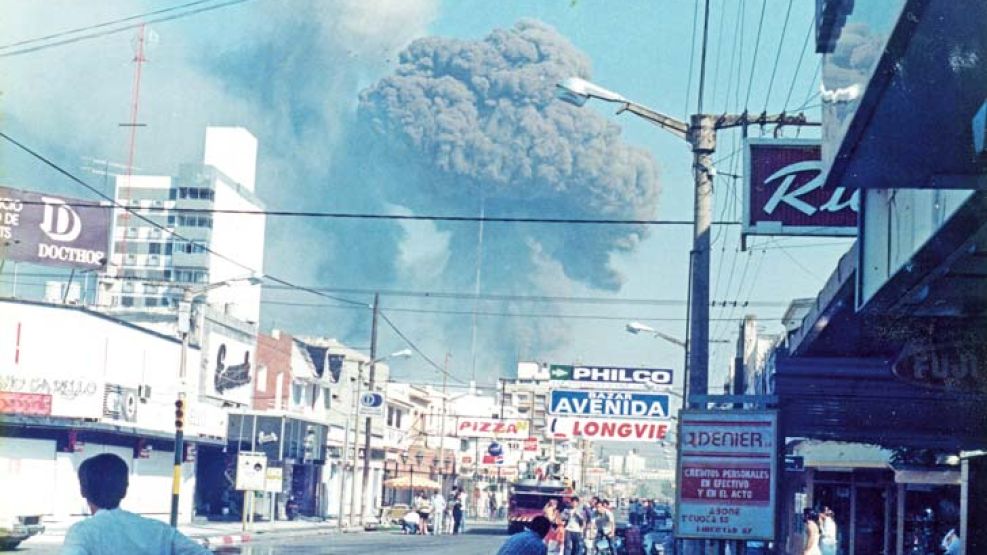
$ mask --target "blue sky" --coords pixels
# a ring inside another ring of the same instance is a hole
[[[593,81],[638,102],[680,118],[695,108],[699,53],[693,50],[694,1],[558,0],[503,2],[414,0],[318,2],[250,0],[241,4],[151,26],[160,39],[149,54],[141,100],[148,131],[138,138],[136,166],[149,173],[174,173],[179,163],[198,160],[205,124],[244,125],[261,139],[259,191],[271,208],[305,208],[312,200],[295,192],[319,191],[320,208],[352,207],[372,211],[409,209],[392,198],[373,198],[343,180],[374,161],[362,160],[345,144],[355,122],[359,93],[393,72],[398,54],[413,39],[430,36],[477,40],[529,17],[553,27],[589,59]],[[120,161],[127,146],[117,124],[127,119],[132,75],[130,32],[0,59],[0,126],[69,168],[79,168],[81,155]],[[784,0],[712,0],[706,96],[712,111],[793,111],[816,91],[817,58],[810,45],[795,75],[815,5]],[[451,252],[445,241],[469,243],[469,234],[426,225],[387,228],[399,241],[369,263],[347,246],[347,237],[385,233],[371,224],[338,223],[330,230],[270,222],[265,271],[307,284],[375,288],[472,291],[469,280],[400,272],[410,267],[416,271]],[[549,263],[533,294],[684,301],[655,305],[480,303],[481,310],[636,317],[673,336],[684,337],[690,227],[658,227],[631,252],[613,252],[610,264],[625,278],[619,291],[608,291],[566,276]],[[753,250],[740,253],[736,227],[714,231],[712,300],[769,304],[712,310],[712,318],[738,318],[754,312],[771,333],[790,299],[816,295],[848,241],[830,239],[755,238]],[[624,333],[622,320],[540,319],[536,328],[518,318],[479,317],[479,377],[487,379],[513,371],[505,361],[517,359],[672,367],[681,375],[682,349],[670,344]],[[692,218],[691,155],[682,141],[628,114],[613,116],[613,106],[590,103],[582,109],[619,125],[624,144],[651,152],[659,168],[661,193],[654,218]],[[12,42],[173,5],[169,2],[102,2],[82,8],[71,2],[38,3],[0,0],[0,34]],[[436,361],[450,352],[454,374],[467,379],[471,372],[469,317],[395,312],[390,318]],[[329,334],[360,348],[368,345],[368,315],[329,307],[290,307],[265,305],[265,324],[304,334]],[[6,145],[1,145],[0,170],[4,182],[30,189],[85,193]],[[741,182],[722,176],[716,183],[716,218],[735,220]],[[470,309],[469,301],[446,302],[385,297],[385,308]],[[740,131],[721,132],[717,160],[720,174],[743,171],[730,155]],[[396,376],[436,382],[439,375],[419,358],[396,367]],[[531,285],[494,271],[495,281],[484,281],[483,292],[517,292]],[[710,384],[720,384],[732,346],[717,345]],[[332,263],[315,264],[298,242],[330,250]],[[321,303],[301,293],[272,292],[267,301]],[[733,339],[736,322],[713,322],[713,339]],[[403,341],[385,328],[381,335],[382,353],[404,348]],[[532,215],[523,202],[498,208],[518,216]],[[782,29],[786,29],[769,100],[768,92]],[[504,230],[492,224],[484,230],[492,245]],[[417,265],[385,264],[385,256],[415,260]],[[471,214],[477,205],[464,203],[456,211]],[[818,120],[818,109],[811,106],[806,115]]]

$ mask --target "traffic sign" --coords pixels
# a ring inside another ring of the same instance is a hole
[[[673,372],[669,369],[645,368],[631,368],[600,366],[568,365],[554,364],[550,366],[549,376],[552,381],[567,381],[598,384],[638,385],[672,385]]]
[[[359,402],[359,414],[365,416],[384,416],[385,402],[383,393],[379,392],[366,392],[361,395]]]
[[[669,417],[669,396],[665,394],[638,392],[608,391],[591,391],[560,389],[550,390],[548,413],[560,416],[581,416],[649,419],[653,418],[664,419]]]

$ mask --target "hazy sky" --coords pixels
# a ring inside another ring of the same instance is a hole
[[[488,215],[688,219],[692,217],[691,157],[684,142],[629,114],[615,116],[613,106],[591,102],[579,110],[552,100],[555,81],[573,71],[644,105],[680,118],[695,110],[699,52],[692,49],[695,2],[655,0],[552,0],[507,2],[414,0],[249,0],[154,24],[140,89],[140,121],[134,161],[139,173],[175,174],[180,163],[199,161],[206,124],[247,126],[260,140],[257,192],[271,209],[349,210],[373,213],[478,215],[482,203]],[[592,228],[489,223],[484,229],[480,290],[516,298],[477,303],[476,365],[471,357],[473,300],[384,295],[384,309],[390,320],[437,362],[450,353],[450,368],[464,380],[475,371],[482,384],[512,372],[515,359],[672,367],[680,375],[684,356],[679,346],[623,332],[625,321],[640,320],[684,339],[690,226]],[[133,30],[28,52],[10,44],[181,4],[169,2],[0,0],[0,128],[97,186],[103,177],[83,172],[84,156],[126,162],[128,133],[118,125],[129,119],[133,87]],[[264,272],[314,287],[472,293],[476,277],[477,225],[337,220],[302,221],[271,218]],[[709,111],[795,111],[807,103],[810,120],[819,118],[815,97],[818,58],[810,45],[800,61],[815,5],[787,0],[712,0],[706,93]],[[740,252],[736,226],[714,228],[712,300],[752,304],[713,309],[712,338],[733,340],[739,317],[754,312],[772,332],[790,299],[815,295],[848,243],[841,239],[754,239],[752,251]],[[369,345],[369,314],[302,292],[266,290],[262,324],[295,333],[335,336],[360,349]],[[86,191],[7,145],[0,143],[0,183],[85,197]],[[716,219],[736,220],[741,192],[738,131],[721,132],[717,155]],[[395,365],[394,376],[438,382],[438,373],[418,357]],[[524,301],[522,295],[654,300],[663,302],[620,304]],[[721,384],[733,346],[719,344],[713,353],[711,384]],[[385,326],[381,333],[381,353],[404,348],[403,341]],[[166,17],[227,2],[207,0],[150,18]],[[338,296],[368,302],[368,294],[339,291]],[[20,288],[45,279],[25,275]],[[10,270],[4,270],[3,291],[10,291]],[[86,31],[100,34],[123,24]],[[23,273],[51,271],[20,266]]]

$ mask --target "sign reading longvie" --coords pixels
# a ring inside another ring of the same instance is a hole
[[[746,235],[856,236],[859,205],[859,192],[839,187],[831,190],[823,188],[825,180],[822,173],[821,148],[818,139],[747,139],[745,146],[745,188],[742,232]]]
[[[680,412],[678,483],[675,537],[705,539],[774,540],[774,513],[777,472],[777,413],[770,411],[706,411],[691,410]]]
[[[109,242],[110,220],[113,211],[95,202],[0,187],[0,258],[40,264],[85,269],[100,269],[106,266]]]
[[[527,439],[529,435],[529,421],[518,419],[503,419],[476,417],[459,417],[457,421],[457,437],[469,437],[511,439]]]
[[[580,439],[592,441],[658,442],[664,439],[668,431],[669,424],[652,420],[637,420],[598,418],[553,417],[548,420],[546,428],[546,436],[551,438],[564,439]]]

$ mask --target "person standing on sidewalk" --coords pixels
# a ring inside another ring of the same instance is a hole
[[[116,555],[125,553],[132,555],[155,555],[164,553],[176,555],[208,555],[210,552],[163,522],[146,518],[119,508],[120,502],[126,495],[129,484],[129,469],[125,461],[117,455],[105,453],[87,459],[80,466],[78,472],[81,494],[88,503],[93,515],[73,525],[68,531],[60,554],[65,555]]]
[[[563,520],[565,524],[564,549],[564,555],[583,555],[585,543],[583,532],[585,527],[585,519],[583,510],[579,498],[574,496],[563,514]]]
[[[463,508],[465,493],[459,488],[454,487],[452,491],[451,504],[452,502],[453,530],[453,534],[458,535],[463,531],[463,519],[464,515]]]
[[[443,535],[445,528],[446,498],[442,495],[441,490],[437,490],[431,499],[432,511],[434,525],[434,535]]]

